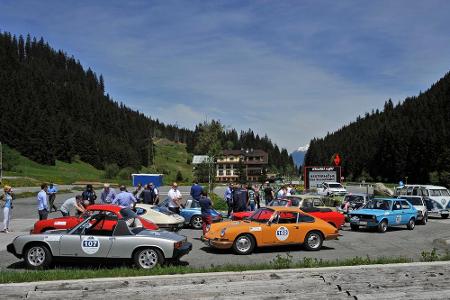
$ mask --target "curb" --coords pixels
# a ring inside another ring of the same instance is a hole
[[[450,261],[440,261],[438,262],[418,262],[406,263],[384,264],[350,266],[325,267],[317,268],[278,269],[258,270],[235,272],[220,272],[198,273],[179,274],[169,275],[154,275],[146,276],[124,277],[85,278],[81,279],[69,280],[39,281],[33,282],[11,283],[0,284],[0,288],[8,286],[10,287],[19,286],[23,287],[50,284],[64,284],[64,285],[80,283],[86,283],[86,279],[91,283],[122,281],[138,281],[147,280],[187,278],[191,280],[193,278],[213,276],[218,277],[232,275],[251,275],[273,273],[281,274],[292,273],[320,273],[330,271],[358,270],[382,268],[384,269],[389,268],[425,267],[426,266],[450,266]]]

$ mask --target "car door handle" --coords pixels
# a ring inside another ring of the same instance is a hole
[[[299,229],[299,226],[294,226],[295,229]]]

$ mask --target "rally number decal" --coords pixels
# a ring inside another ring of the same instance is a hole
[[[276,230],[276,238],[281,241],[285,241],[288,237],[289,235],[289,231],[286,227],[282,226]]]
[[[90,236],[85,238],[84,238],[81,243],[82,250],[87,254],[93,254],[97,253],[100,247],[100,242],[96,237]]]

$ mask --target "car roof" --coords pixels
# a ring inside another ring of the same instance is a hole
[[[428,185],[412,184],[408,184],[410,185],[404,185],[400,187],[400,186],[396,188],[398,188],[402,189],[400,188],[415,187],[421,187],[431,189],[447,189],[447,188],[442,186]]]
[[[116,213],[120,212],[123,208],[123,207],[117,205],[109,204],[92,204],[87,207],[87,210],[101,210],[108,211]]]

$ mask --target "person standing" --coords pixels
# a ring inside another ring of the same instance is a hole
[[[198,183],[198,181],[195,181],[191,188],[190,193],[191,196],[194,200],[199,201],[202,194],[203,189]]]
[[[64,201],[64,202],[60,208],[61,214],[62,212],[63,217],[68,216],[70,216],[70,212],[75,206],[76,210],[76,215],[78,215],[82,214],[85,210],[85,209],[82,203],[82,198],[81,194],[76,196],[68,199]]]
[[[5,185],[3,191],[4,189],[4,193],[0,196],[0,205],[3,210],[3,229],[1,232],[7,233],[11,232],[9,230],[9,226],[12,214],[14,195],[11,186]]]
[[[172,188],[169,190],[168,195],[169,199],[170,199],[168,207],[169,209],[170,210],[175,213],[178,214],[180,213],[180,208],[182,197],[181,193],[178,189],[177,183],[175,181],[172,185]]]
[[[95,204],[95,200],[97,199],[97,196],[93,188],[92,184],[87,184],[86,189],[82,194],[82,196],[83,200],[87,200],[89,203],[89,205]]]
[[[55,201],[57,191],[58,191],[54,183],[50,183],[49,188],[48,186],[47,192],[49,203],[50,212],[52,212],[52,210],[56,212],[57,210],[57,208],[54,203]]]
[[[135,205],[137,201],[133,194],[127,191],[126,187],[123,185],[121,185],[120,188],[120,193],[118,194],[117,195],[113,203],[120,206],[134,208]]]
[[[46,220],[48,216],[49,211],[47,195],[47,191],[48,187],[47,184],[43,183],[41,186],[41,190],[38,194],[37,196],[38,208],[39,220]]]
[[[286,198],[287,194],[287,190],[286,186],[282,186],[280,190],[278,191],[277,196],[278,199],[282,199]]]
[[[251,185],[248,185],[247,190],[248,207],[250,211],[254,211],[255,210],[256,200],[256,193]]]
[[[151,190],[152,188],[153,194],[153,201],[154,205],[157,205],[159,202],[159,192],[156,186],[151,182],[150,185]]]
[[[116,193],[114,189],[110,187],[110,184],[106,183],[105,182],[103,190],[100,197],[102,203],[105,204],[112,204],[116,196]]]
[[[233,212],[242,212],[247,210],[248,200],[247,194],[247,190],[241,185],[242,186],[238,189],[237,190],[235,189],[233,196]]]
[[[268,181],[265,182],[266,185],[264,189],[264,198],[266,206],[274,199],[274,192],[270,185]]]
[[[212,211],[213,204],[212,200],[208,197],[208,195],[207,191],[203,190],[200,197],[199,202],[201,209],[202,223],[203,237],[206,233],[206,229],[212,222]]]
[[[153,190],[150,185],[151,184],[147,184],[147,186],[146,184],[143,193],[142,191],[143,203],[146,204],[153,205],[154,201],[154,197]]]
[[[138,202],[139,202],[143,199],[141,199],[142,195],[142,193],[144,190],[144,189],[141,183],[138,183],[138,184],[134,192],[133,191],[133,195]]]
[[[229,218],[233,209],[233,196],[234,190],[233,183],[229,183],[229,184],[224,193],[224,200],[226,201],[228,208],[227,218]]]

